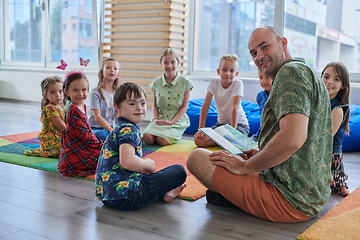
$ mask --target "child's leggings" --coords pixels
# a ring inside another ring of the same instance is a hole
[[[345,182],[348,178],[348,177],[345,173],[343,163],[343,154],[341,153],[335,153],[332,155],[332,159],[331,172],[333,177],[333,181],[330,185],[331,189],[334,190],[335,190],[341,187],[345,187],[348,188],[346,182]]]

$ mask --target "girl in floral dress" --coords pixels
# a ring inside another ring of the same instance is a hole
[[[40,148],[28,150],[23,153],[28,156],[49,157],[58,157],[60,153],[60,146],[61,134],[65,128],[64,117],[64,107],[63,102],[64,98],[63,91],[63,81],[58,76],[54,76],[45,78],[41,83],[41,88],[43,97],[41,103],[42,113],[40,119],[42,123],[42,131],[38,135],[40,143]]]

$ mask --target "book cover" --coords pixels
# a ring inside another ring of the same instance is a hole
[[[207,136],[214,141],[222,148],[228,151],[233,154],[242,154],[244,153],[240,150],[245,150],[258,147],[257,143],[240,132],[228,124],[219,127],[215,129],[209,128],[204,128],[198,129]]]

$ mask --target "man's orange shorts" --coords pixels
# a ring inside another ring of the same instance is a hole
[[[294,208],[276,187],[271,184],[264,182],[261,178],[259,172],[240,176],[231,173],[222,167],[216,167],[212,180],[212,186],[214,190],[220,193],[231,202],[250,214],[261,218],[275,222],[302,222],[311,219],[310,217],[302,213]]]

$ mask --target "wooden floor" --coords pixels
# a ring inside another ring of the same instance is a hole
[[[101,202],[95,201],[94,197],[95,191],[94,181],[62,176],[55,173],[0,162],[0,239],[82,239],[86,240],[95,239],[147,239],[243,239],[294,239],[335,205],[344,198],[337,194],[332,194],[324,211],[315,218],[307,222],[294,224],[274,223],[253,217],[241,210],[218,207],[207,204],[205,197],[193,202],[177,199],[168,204],[158,200],[143,209],[131,212],[119,211],[103,207]],[[38,120],[40,115],[39,104],[16,102],[0,100],[0,136],[40,130],[42,126]],[[360,152],[344,153],[346,171],[349,176],[348,186],[351,192],[360,185],[359,162]],[[187,139],[191,139],[190,135],[185,137]]]

